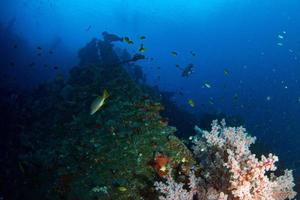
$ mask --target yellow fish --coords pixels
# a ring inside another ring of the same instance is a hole
[[[57,72],[55,79],[57,80],[55,81],[59,81],[63,80],[63,78],[62,74],[58,73]]]
[[[125,37],[124,36],[123,41],[128,43],[129,44],[133,44],[133,41],[128,38],[130,37]]]
[[[105,89],[103,92],[102,96],[98,96],[92,103],[90,107],[90,115],[93,115],[94,114],[104,105],[105,101],[109,96],[109,94],[107,90]]]
[[[204,87],[209,88],[211,88],[212,87],[210,83],[209,82],[205,82],[204,85]]]
[[[18,162],[19,168],[22,173],[25,174],[25,171],[22,163],[20,162]]]
[[[192,56],[196,56],[196,53],[192,51],[190,51],[190,52]]]
[[[145,49],[143,44],[142,43],[139,49],[139,52],[143,53],[147,50]]]
[[[123,186],[119,186],[117,189],[121,192],[126,192],[127,190],[127,188]]]
[[[224,74],[227,75],[229,75],[229,70],[225,68],[224,70]]]
[[[130,41],[129,37],[125,37],[124,36],[123,41],[126,42]]]
[[[179,54],[175,51],[173,51],[170,53],[174,56],[177,56]]]
[[[144,36],[140,36],[141,41],[142,40],[146,39],[146,37]]]
[[[209,99],[209,104],[213,105],[214,104],[214,100],[211,96]]]
[[[195,107],[195,104],[193,100],[191,98],[190,100],[189,98],[188,103],[191,107]]]

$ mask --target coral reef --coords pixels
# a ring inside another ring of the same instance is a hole
[[[179,167],[188,170],[195,162],[189,149],[174,135],[176,128],[169,126],[167,121],[158,114],[164,108],[160,103],[152,99],[128,74],[122,65],[116,64],[119,60],[111,59],[116,56],[111,46],[103,41],[94,40],[80,51],[81,59],[80,66],[72,68],[68,80],[56,80],[51,83],[42,85],[34,91],[26,96],[18,111],[18,123],[22,126],[21,142],[22,152],[19,158],[20,173],[24,180],[17,193],[18,198],[29,199],[139,199],[155,199],[157,194],[152,186],[156,179],[166,176],[167,172]],[[104,89],[108,90],[110,95],[102,109],[93,115],[89,114],[89,108],[95,97],[101,95]],[[94,54],[96,42],[102,51],[101,56],[108,54],[106,60]],[[164,155],[166,162],[162,162],[158,155]],[[166,174],[160,172],[166,170]],[[102,48],[102,44],[106,46]]]
[[[212,124],[212,128],[210,132],[201,130],[197,125],[195,129],[198,134],[194,138],[193,142],[194,144],[193,149],[195,155],[199,161],[200,169],[195,179],[194,171],[190,173],[188,184],[189,190],[184,189],[184,183],[176,183],[174,178],[169,175],[166,183],[160,182],[155,183],[156,189],[163,194],[159,199],[201,199],[218,200],[222,199],[235,200],[277,200],[292,199],[297,195],[293,190],[294,186],[292,172],[291,170],[285,170],[283,175],[278,177],[268,172],[277,170],[274,163],[278,161],[278,157],[271,154],[266,157],[261,155],[261,159],[256,158],[256,155],[251,153],[249,146],[255,142],[255,138],[248,135],[243,127],[236,128],[232,127],[227,127],[224,120],[220,125],[216,119]]]
[[[132,63],[137,57],[124,56],[129,59],[118,58],[113,48],[112,39],[106,38],[106,40],[94,39],[79,51],[80,62],[79,66],[72,68],[68,79],[57,79],[50,83],[43,84],[33,91],[17,96],[11,95],[14,103],[11,107],[1,106],[4,112],[13,117],[4,119],[12,134],[12,139],[18,143],[18,148],[12,148],[12,145],[1,142],[14,151],[5,154],[5,158],[13,156],[18,158],[8,165],[6,160],[0,160],[6,170],[1,175],[1,191],[4,185],[9,191],[4,194],[5,199],[67,199],[72,200],[151,199],[233,199],[266,199],[265,195],[271,195],[272,199],[277,200],[294,197],[292,173],[288,171],[282,176],[269,175],[268,171],[275,170],[276,156],[263,157],[260,161],[250,152],[249,147],[254,141],[242,128],[229,128],[214,121],[211,133],[197,128],[199,134],[193,138],[193,149],[196,159],[184,143],[175,136],[176,128],[169,125],[169,120],[165,117],[173,115],[175,104],[168,104],[169,100],[165,100],[167,109],[161,103],[161,95],[152,88],[142,85],[144,77],[138,65]],[[105,90],[110,94],[105,103],[94,115],[90,115],[89,108],[94,99]],[[173,118],[174,125],[186,114],[182,111],[179,118]],[[192,124],[196,120],[192,115],[184,119]],[[187,132],[183,123],[181,132]],[[19,179],[6,181],[13,176]],[[157,191],[163,194],[160,198]],[[162,182],[166,178],[168,182]],[[9,188],[12,184],[14,189]],[[162,116],[163,111],[166,115]]]

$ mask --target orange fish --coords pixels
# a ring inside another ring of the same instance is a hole
[[[168,156],[160,154],[158,154],[154,159],[153,167],[160,177],[162,177],[166,175],[167,173],[167,165],[169,161],[170,160]]]

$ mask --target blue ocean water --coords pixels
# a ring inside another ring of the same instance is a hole
[[[188,1],[176,0],[153,1],[137,0],[71,0],[1,0],[0,5],[0,58],[1,88],[16,90],[16,88],[31,89],[41,83],[50,81],[57,76],[57,70],[64,76],[68,77],[68,71],[79,63],[78,50],[93,38],[101,38],[103,31],[131,38],[136,42],[141,35],[147,37],[143,43],[146,50],[144,54],[148,59],[138,62],[146,76],[146,85],[157,86],[161,90],[175,93],[172,98],[179,107],[193,114],[216,113],[238,116],[243,120],[248,131],[255,136],[272,152],[278,155],[283,166],[294,170],[295,181],[300,184],[300,79],[300,0],[192,0]],[[126,48],[130,54],[134,54],[141,46],[137,42],[129,46],[121,42],[115,44],[115,48]],[[182,77],[182,69],[193,63],[193,72],[186,77]],[[190,107],[189,100],[193,101],[196,106]],[[39,56],[39,46],[43,52]],[[178,55],[171,55],[174,50]],[[193,133],[186,133],[187,136]]]

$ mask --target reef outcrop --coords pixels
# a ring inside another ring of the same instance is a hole
[[[167,170],[189,168],[194,162],[191,152],[185,146],[174,134],[177,128],[169,126],[167,120],[159,115],[163,106],[143,90],[129,75],[119,61],[110,44],[94,39],[84,48],[80,50],[79,54],[81,61],[79,65],[71,70],[67,80],[58,79],[49,84],[41,85],[38,89],[24,97],[19,113],[19,124],[21,124],[21,144],[22,152],[19,158],[19,169],[24,181],[20,188],[17,196],[27,199],[139,199],[151,199],[155,198],[154,182],[167,174]],[[89,112],[89,107],[94,99],[102,94],[103,90],[107,90],[110,95],[99,111],[92,116]],[[94,53],[100,50],[101,57]]]

